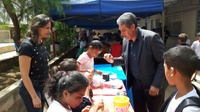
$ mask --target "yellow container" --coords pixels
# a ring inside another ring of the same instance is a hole
[[[129,98],[126,96],[115,96],[113,99],[114,108],[114,112],[128,112],[129,106]]]

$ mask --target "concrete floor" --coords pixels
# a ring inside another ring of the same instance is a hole
[[[178,43],[178,37],[169,37],[167,41],[166,48],[166,50],[171,49],[169,48],[175,47]]]

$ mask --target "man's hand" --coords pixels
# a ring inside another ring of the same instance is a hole
[[[153,87],[155,86],[150,86],[149,94],[152,96],[157,96],[159,93],[159,88]]]
[[[105,53],[104,56],[104,58],[107,62],[112,63],[114,62],[114,60],[113,56],[109,53]]]

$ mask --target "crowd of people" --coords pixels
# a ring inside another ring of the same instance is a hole
[[[50,73],[48,63],[50,59],[49,55],[43,43],[48,37],[52,30],[54,23],[52,19],[46,15],[42,14],[35,16],[32,20],[28,31],[22,43],[19,48],[19,65],[22,79],[20,80],[19,89],[19,93],[25,105],[27,112],[43,112],[45,101],[49,99],[49,106],[46,112],[96,112],[104,107],[104,103],[102,99],[92,101],[93,94],[92,90],[90,87],[95,72],[100,75],[102,75],[102,71],[95,70],[94,65],[94,58],[98,57],[103,51],[103,58],[114,66],[117,65],[124,65],[124,71],[127,77],[127,89],[131,88],[132,92],[135,112],[180,112],[180,104],[182,107],[182,102],[191,97],[195,97],[198,101],[200,96],[199,91],[191,82],[192,75],[199,70],[200,44],[200,33],[197,34],[198,40],[193,43],[191,47],[190,47],[185,43],[188,37],[185,33],[181,33],[178,37],[180,44],[166,51],[164,42],[158,33],[138,27],[136,16],[130,12],[126,12],[120,16],[117,20],[120,32],[112,34],[105,33],[103,37],[99,36],[99,34],[87,37],[85,30],[81,35],[79,47],[82,51],[77,55],[76,59],[69,58],[65,59],[58,65],[51,68]],[[165,103],[165,91],[168,84],[176,86],[177,90]],[[197,103],[196,105],[186,105],[186,108],[182,108],[183,112],[190,112],[188,111],[196,112],[200,111],[200,108]],[[110,45],[110,51],[104,52],[105,43],[107,43],[113,41]],[[106,35],[110,35],[110,38],[106,38]],[[123,42],[121,37],[121,35],[123,38]]]
[[[111,52],[115,57],[119,57],[121,53],[122,49],[122,39],[124,39],[120,36],[120,32],[113,33],[109,32],[107,32],[102,35],[101,36],[99,32],[97,35],[95,31],[89,31],[88,35],[87,36],[86,30],[83,30],[80,35],[78,39],[77,37],[77,43],[78,51],[76,55],[76,58],[78,58],[82,53],[88,49],[88,47],[93,40],[99,40],[103,45],[102,52],[100,54],[101,58],[102,57],[104,53]]]

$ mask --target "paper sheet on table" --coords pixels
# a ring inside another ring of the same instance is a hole
[[[104,83],[103,87],[97,88],[94,87],[93,89],[92,87],[93,93],[94,96],[100,95],[105,96],[115,96],[117,93],[123,91],[121,92],[126,92],[126,90],[124,86],[122,81],[121,80],[118,80],[114,81],[109,81]],[[113,83],[116,83],[117,81],[117,85]],[[110,87],[113,86],[115,87]]]
[[[112,89],[104,88],[102,89],[97,89],[93,90],[93,95],[96,96],[101,96],[99,95],[106,96],[114,96],[119,92],[122,90],[118,89]]]

